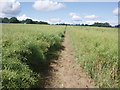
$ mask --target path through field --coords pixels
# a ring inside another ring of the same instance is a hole
[[[68,39],[68,35],[66,33],[64,40],[65,41],[61,44],[65,47],[64,48],[61,53],[61,55],[59,59],[54,61],[55,62],[51,63],[50,67],[51,67],[53,68],[49,71],[49,75],[47,77],[45,88],[94,88],[93,83],[93,82],[83,70],[76,62],[74,57],[73,52]]]

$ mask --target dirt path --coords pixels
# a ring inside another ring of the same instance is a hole
[[[75,59],[73,55],[73,52],[70,45],[67,34],[66,35],[64,39],[64,42],[61,44],[65,47],[63,51],[62,49],[61,55],[59,59],[54,61],[55,62],[50,65],[53,68],[49,71],[49,75],[47,77],[45,88],[94,88],[94,86],[92,84],[93,81],[92,81],[79,65],[77,65]]]

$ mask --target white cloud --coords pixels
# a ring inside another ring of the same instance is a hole
[[[48,22],[47,20],[48,23],[53,24],[64,24],[62,23],[67,24],[74,24],[72,22],[66,21],[62,19],[58,18],[51,18]]]
[[[18,20],[23,21],[21,20],[32,19],[34,21],[43,21],[47,22],[51,24],[60,24],[60,23],[73,24],[71,22],[67,22],[59,18],[52,18],[48,20],[44,20],[36,19],[30,17],[25,14],[22,15],[17,17]]]
[[[21,15],[23,16],[18,16],[17,18],[18,20],[22,20],[31,19],[31,18],[26,16],[26,14]]]
[[[7,1],[9,0],[1,0],[0,3],[0,10],[1,8],[0,13],[0,17],[11,17],[15,16],[19,14],[21,10],[20,3],[18,1],[12,0]]]
[[[86,19],[95,19],[99,17],[95,15],[89,15],[84,17]]]
[[[68,24],[74,24],[71,22],[66,21],[63,23]]]
[[[109,21],[109,23],[113,26],[118,25],[118,20],[114,21]]]
[[[49,21],[50,24],[57,24],[58,22],[58,24],[62,22],[63,21],[59,18],[51,18]]]
[[[42,1],[44,0],[38,0],[34,2],[33,6],[36,10],[43,11],[53,11],[63,8],[65,6],[61,3],[55,2],[47,0]]]
[[[82,0],[62,0],[60,1],[69,2],[78,2]]]
[[[63,2],[119,2],[119,0],[52,0],[50,1]],[[36,0],[18,0],[16,1],[25,2],[34,2]]]
[[[71,16],[73,16],[77,14],[72,12],[68,14]]]
[[[120,8],[116,8],[113,10],[113,14],[117,16],[118,16],[119,13],[120,15]]]
[[[89,24],[90,25],[95,23],[96,22],[102,23],[100,22],[102,21],[96,20],[91,20],[89,21],[85,21],[85,24]]]
[[[21,21],[24,20],[28,19],[32,19],[34,21],[40,21],[42,20],[32,18],[27,16],[26,14],[21,15],[23,16],[18,16],[17,19]]]
[[[73,21],[81,21],[81,17],[79,16],[75,13],[72,12],[68,14],[71,16]]]
[[[89,21],[85,21],[85,24],[89,24],[90,25],[95,23],[96,22],[103,23],[107,22],[110,23],[110,21],[105,21],[95,20],[91,20]]]
[[[74,15],[76,16],[72,16],[72,20],[75,21],[81,21],[81,20],[80,16]]]
[[[54,1],[67,2],[119,2],[119,0],[51,0]]]

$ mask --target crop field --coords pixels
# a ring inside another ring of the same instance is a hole
[[[54,56],[58,56],[56,55],[60,53],[55,52],[56,50],[60,48],[60,44],[63,40],[62,37],[64,34],[64,27],[55,26],[39,25],[32,25],[14,24],[3,24],[3,35],[2,39],[3,45],[2,44],[3,49],[2,56],[2,69],[3,69],[2,73],[2,77],[3,81],[2,80],[3,88],[29,88],[34,85],[38,80],[36,79],[42,79],[42,78],[38,72],[40,73],[43,72],[44,68],[46,68],[50,62],[49,59],[51,55]]]
[[[100,87],[114,88],[118,86],[118,73],[117,75],[118,67],[118,29],[114,28],[108,28],[90,27],[74,27],[72,26],[67,28],[68,30],[69,37],[73,46],[75,50],[75,55],[78,60],[78,62],[89,74],[95,81],[96,85]]]
[[[118,68],[118,29],[116,28],[108,28],[96,27],[74,26],[67,26],[66,31],[66,34],[65,32],[65,28],[66,26],[62,25],[47,25],[17,24],[2,24],[3,29],[2,34],[2,83],[3,87],[1,88],[20,88],[43,87],[45,86],[42,86],[44,76],[43,75],[44,70],[49,67],[49,65],[54,58],[55,57],[59,57],[60,55],[61,44],[64,40],[65,35],[67,34],[70,42],[74,51],[74,55],[77,60],[78,65],[82,66],[84,69],[90,76],[94,81],[96,86],[101,87],[113,88],[118,87],[118,78],[117,74]]]

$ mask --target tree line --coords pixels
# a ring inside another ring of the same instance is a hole
[[[15,17],[13,17],[9,19],[6,17],[4,18],[0,18],[0,23],[18,23],[31,24],[49,24],[47,22],[41,21],[34,21],[31,19],[22,20],[22,21],[19,20]]]
[[[75,26],[91,26],[104,27],[113,27],[108,23],[107,22],[103,23],[95,22],[95,23],[91,25],[87,24],[75,24]],[[67,24],[61,23],[63,24],[55,24],[58,25],[74,25],[72,24]],[[116,25],[115,27],[117,27]]]
[[[16,17],[13,17],[9,19],[6,17],[4,18],[0,18],[0,23],[18,23],[31,24],[50,24],[48,22],[40,21],[34,21],[31,19],[21,20],[23,21],[18,20]],[[95,22],[95,23],[91,25],[85,24],[74,24],[77,26],[91,26],[104,27],[112,27],[108,22],[103,23]],[[63,23],[59,24],[55,24],[58,25],[74,25],[72,24],[68,24]],[[119,27],[120,27],[120,24],[117,25],[113,27]]]

